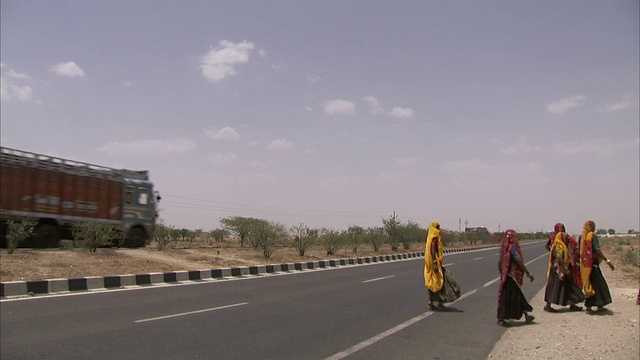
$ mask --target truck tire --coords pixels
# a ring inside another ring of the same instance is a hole
[[[36,227],[35,232],[34,241],[32,246],[36,248],[56,248],[59,246],[60,236],[60,232],[57,226],[49,224],[41,224]]]
[[[127,239],[125,245],[128,247],[142,247],[146,245],[147,236],[144,230],[138,227],[133,227],[135,228],[130,229],[128,233]]]

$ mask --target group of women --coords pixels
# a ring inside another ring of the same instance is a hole
[[[604,312],[604,306],[612,302],[610,292],[599,266],[604,261],[613,270],[614,266],[601,250],[593,221],[586,221],[582,235],[578,242],[566,232],[564,225],[560,223],[556,224],[554,231],[547,246],[549,254],[545,294],[545,311],[556,312],[552,305],[569,306],[569,310],[576,311],[583,310],[577,304],[583,302],[587,311]],[[525,318],[526,323],[532,323],[535,317],[531,314],[533,308],[526,299],[521,289],[525,274],[532,282],[534,278],[525,265],[517,233],[510,228],[504,234],[501,246],[499,266],[500,278],[497,315],[498,324],[507,327],[511,325],[507,320]],[[439,222],[431,222],[426,239],[424,273],[424,281],[429,293],[429,309],[434,310],[445,309],[443,304],[452,302],[460,298],[460,288],[454,276],[443,267],[444,253]]]

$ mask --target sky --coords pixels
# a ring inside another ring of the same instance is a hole
[[[1,82],[1,146],[112,167],[147,171],[161,198],[161,219],[180,228],[212,230],[220,227],[219,219],[232,216],[253,217],[293,225],[343,230],[352,225],[374,227],[395,214],[402,223],[413,221],[426,228],[432,220],[451,230],[485,226],[491,231],[552,231],[555,223],[563,222],[570,233],[579,234],[585,221],[593,219],[598,227],[624,232],[640,228],[639,2],[629,0],[599,1],[375,1],[193,1],[1,0],[0,36]]]

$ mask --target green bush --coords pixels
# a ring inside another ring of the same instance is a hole
[[[59,248],[62,249],[73,249],[74,247],[74,241],[72,240],[60,240],[59,243]]]

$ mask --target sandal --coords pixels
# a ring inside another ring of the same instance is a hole
[[[570,311],[582,311],[582,308],[580,307],[575,305],[571,305],[569,308]]]
[[[531,324],[535,319],[535,317],[533,315],[525,314],[525,323],[527,324]]]
[[[548,305],[547,305],[542,309],[547,312],[556,313],[557,311],[557,310]]]
[[[504,320],[498,320],[497,324],[500,326],[504,327],[508,327],[507,328],[511,326],[512,325]]]

